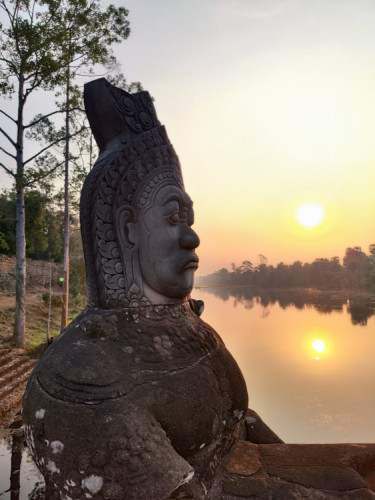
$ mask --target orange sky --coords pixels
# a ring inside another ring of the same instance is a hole
[[[259,253],[266,255],[272,264],[297,260],[310,261],[317,257],[343,256],[347,246],[361,245],[365,251],[375,238],[375,3],[363,0],[317,1],[293,0],[245,1],[199,0],[162,1],[132,0],[127,3],[133,30],[119,57],[132,80],[137,79],[153,94],[157,111],[181,159],[186,186],[195,203],[196,229],[201,238],[199,275],[248,259],[257,264]],[[326,217],[322,225],[312,230],[305,229],[295,221],[295,208],[304,203],[316,203],[324,206]]]
[[[347,246],[359,245],[366,251],[370,243],[375,243],[375,2],[368,0],[250,0],[120,0],[116,4],[128,7],[132,31],[130,38],[115,52],[129,81],[139,80],[154,97],[158,116],[165,125],[181,161],[187,190],[195,202],[196,229],[201,239],[199,276],[247,259],[258,264],[257,254],[264,254],[272,264],[297,260],[310,261],[317,257],[343,256]],[[313,231],[298,226],[294,216],[297,207],[305,202],[323,205],[326,215],[324,223]]]

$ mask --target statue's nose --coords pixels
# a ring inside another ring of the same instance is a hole
[[[195,232],[190,226],[186,226],[186,228],[181,236],[179,241],[182,248],[192,250],[198,247],[200,243],[200,240],[198,236]]]

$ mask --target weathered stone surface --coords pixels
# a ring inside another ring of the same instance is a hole
[[[362,489],[349,491],[343,491],[339,492],[330,490],[322,490],[314,488],[307,488],[294,483],[284,482],[275,480],[270,483],[270,493],[269,500],[300,500],[304,499],[309,500],[374,500],[375,496],[372,492],[366,489]]]
[[[363,488],[367,486],[364,480],[360,477],[358,473],[351,468],[339,466],[317,466],[313,465],[285,466],[281,464],[277,465],[268,465],[267,470],[268,474],[284,480],[292,482],[308,487],[320,489],[340,491],[348,491]]]
[[[112,498],[123,498],[123,491],[127,492],[125,498],[166,498],[184,479],[192,477],[193,467],[197,478],[210,480],[222,456],[230,447],[235,438],[238,421],[238,410],[245,403],[232,387],[239,387],[234,362],[220,340],[193,312],[188,303],[171,306],[151,306],[136,310],[106,311],[103,316],[116,325],[116,335],[110,336],[91,335],[98,311],[90,307],[75,320],[47,352],[35,372],[25,397],[25,428],[30,448],[47,481],[52,484],[57,493],[65,488],[71,470],[79,473],[79,484],[92,475],[102,478],[103,485],[115,484],[119,494]],[[142,493],[134,482],[144,469],[148,475],[142,475]],[[52,441],[62,443],[61,453],[55,453],[51,446]],[[227,390],[223,393],[220,383],[225,377]],[[98,324],[98,331],[104,327],[102,315]]]
[[[259,450],[257,446],[249,442],[243,441],[239,441],[230,457],[229,461],[226,467],[226,471],[230,474],[253,475],[261,469],[262,465],[259,459]]]
[[[228,494],[232,496],[237,496],[247,498],[268,499],[272,498],[271,493],[271,486],[270,482],[263,478],[252,478],[248,476],[231,476],[225,473],[222,484],[224,493]]]
[[[312,465],[349,465],[357,463],[358,468],[362,464],[371,462],[371,457],[375,457],[375,444],[278,444],[272,445],[264,444],[260,444],[259,448],[266,464],[270,465],[283,462],[284,465],[301,465],[305,464]]]
[[[227,463],[223,480],[223,492],[233,496],[278,499],[284,500],[292,498],[333,499],[375,498],[372,488],[373,468],[371,469],[375,455],[375,445],[364,445],[347,444],[331,445],[301,445],[275,444],[259,445],[238,441]]]

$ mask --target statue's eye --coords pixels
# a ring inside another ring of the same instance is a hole
[[[169,222],[174,225],[185,223],[190,224],[191,215],[190,211],[187,210],[189,209],[182,208],[181,210],[173,212],[168,218]],[[193,221],[192,219],[191,223],[192,225]]]
[[[180,221],[180,216],[178,212],[175,212],[169,216],[168,219],[172,224],[178,224]]]

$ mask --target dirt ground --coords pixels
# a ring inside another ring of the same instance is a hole
[[[42,344],[46,343],[47,339],[48,311],[48,304],[44,302],[42,297],[48,290],[41,288],[31,290],[26,292],[26,320],[25,347],[27,352],[30,353],[36,349]],[[12,339],[14,328],[15,302],[15,295],[10,293],[0,292],[0,344],[12,346]],[[49,335],[56,338],[60,332],[61,316],[61,306],[56,306],[51,308],[50,326],[50,331]],[[77,306],[70,298],[69,311],[69,315],[74,315]],[[62,294],[61,288],[57,288],[52,291],[52,296],[57,296]]]
[[[0,292],[0,311],[9,308],[15,308],[15,295],[3,292]],[[26,293],[26,304],[37,304],[42,302],[42,294],[49,291],[44,289],[40,289],[38,290],[34,290]],[[60,291],[54,291],[52,292],[58,294]],[[61,290],[60,293],[61,295]]]

